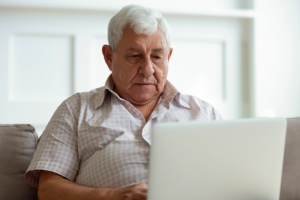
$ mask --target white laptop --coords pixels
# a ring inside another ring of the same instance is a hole
[[[282,118],[274,119],[248,119],[231,121],[165,123],[157,124],[153,127],[152,144],[150,152],[149,185],[148,197],[147,200],[278,200],[280,193],[281,177],[284,153],[286,129],[286,120]]]

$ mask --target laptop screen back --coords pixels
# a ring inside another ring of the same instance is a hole
[[[150,153],[149,183],[148,200],[221,200],[256,200],[263,199],[278,200],[280,191],[281,175],[283,162],[286,127],[286,119],[248,119],[246,120],[205,122],[164,123],[155,125],[153,129],[152,142]]]

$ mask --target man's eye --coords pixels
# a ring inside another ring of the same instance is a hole
[[[135,58],[139,57],[139,55],[132,55],[131,57]]]
[[[158,56],[154,56],[155,59],[160,59],[162,57]]]

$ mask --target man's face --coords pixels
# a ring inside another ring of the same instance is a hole
[[[141,105],[148,103],[156,98],[158,98],[162,92],[167,78],[169,60],[172,53],[172,49],[168,49],[166,38],[163,32],[158,28],[155,34],[149,35],[140,34],[138,35],[130,28],[124,29],[122,37],[117,47],[117,51],[112,53],[110,65],[108,64],[109,68],[112,72],[113,79],[115,84],[115,91],[123,98],[134,104]]]

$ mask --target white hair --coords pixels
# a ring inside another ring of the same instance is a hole
[[[124,28],[129,25],[133,29],[136,34],[145,34],[150,35],[156,32],[158,27],[163,31],[166,37],[167,43],[170,49],[170,29],[168,24],[166,20],[162,15],[162,14],[149,8],[147,8],[137,5],[129,5],[124,7],[110,20],[108,28],[108,40],[109,44],[112,48],[113,52],[117,50],[117,46],[122,36]]]

